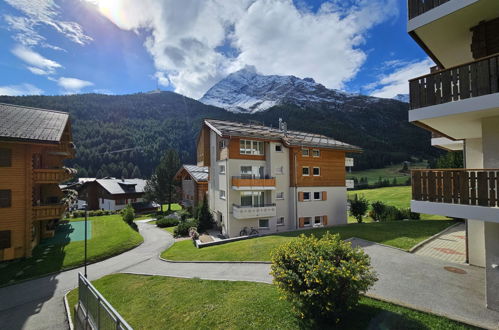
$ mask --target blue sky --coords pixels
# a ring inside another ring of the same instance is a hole
[[[407,79],[426,73],[431,65],[426,55],[406,33],[406,1],[396,0],[201,0],[52,0],[40,1],[18,0],[0,0],[0,41],[3,50],[0,54],[0,94],[16,95],[33,94],[51,95],[93,92],[111,94],[122,94],[150,91],[158,86],[164,90],[172,90],[194,98],[200,98],[206,90],[229,73],[252,64],[262,74],[292,74],[302,78],[311,77],[330,88],[390,98],[399,93],[407,93]]]

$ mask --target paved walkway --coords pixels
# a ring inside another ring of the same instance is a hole
[[[416,255],[426,256],[436,258],[446,261],[457,263],[465,263],[466,259],[466,225],[462,223],[446,231],[429,241],[414,252]]]
[[[484,273],[482,269],[448,262],[433,258],[412,254],[393,248],[354,238],[353,244],[362,247],[371,257],[372,263],[378,274],[379,280],[368,294],[373,297],[475,324],[487,328],[498,328],[499,314],[484,308]],[[161,261],[157,255],[174,242],[172,236],[165,231],[145,223],[139,223],[139,229],[145,240],[141,246],[123,254],[89,266],[88,271],[89,279],[93,280],[109,274],[118,272],[208,279],[215,280],[239,280],[271,283],[270,264],[226,263],[176,263]],[[0,288],[0,329],[67,329],[67,322],[63,302],[63,294],[77,286],[77,273],[82,269],[77,269],[3,288]],[[452,266],[464,270],[466,274],[458,274],[445,270],[444,266]]]

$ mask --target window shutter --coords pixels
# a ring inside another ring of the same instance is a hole
[[[328,225],[328,216],[324,215],[326,216],[323,216],[323,225],[326,226]]]
[[[299,219],[299,227],[302,228],[304,227],[304,219],[305,218],[301,217]]]
[[[298,200],[300,201],[304,201],[304,192],[299,192],[298,195]]]
[[[325,201],[327,200],[327,193],[328,192],[324,191],[322,193],[322,200]]]

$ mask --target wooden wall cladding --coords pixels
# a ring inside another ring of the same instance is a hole
[[[198,166],[210,166],[210,129],[205,125],[203,125],[202,130],[201,128],[200,135],[198,140],[197,149],[197,160]]]
[[[302,149],[298,147],[294,147],[290,149],[290,182],[291,186],[305,187],[308,186],[345,186],[346,182],[345,157],[345,151],[326,149],[320,149],[320,157],[312,157],[312,148],[310,148],[309,156],[302,156]],[[302,167],[308,167],[310,168],[308,176],[302,176]],[[314,176],[313,174],[313,167],[320,167],[320,176]]]
[[[472,36],[471,51],[474,59],[479,59],[483,57],[499,53],[499,18],[497,18],[492,20],[480,22],[477,26],[471,28]]]
[[[258,141],[266,141],[261,139],[247,138],[232,137],[229,141],[229,158],[232,159],[237,159],[258,160],[265,160],[265,152],[264,150],[264,155],[251,155],[241,154],[240,151],[240,141],[241,139],[245,140]]]

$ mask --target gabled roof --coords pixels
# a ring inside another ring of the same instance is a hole
[[[199,182],[207,182],[209,173],[208,167],[204,166],[188,165],[183,165],[181,169],[177,172],[176,177],[184,170],[192,177],[194,181]]]
[[[288,146],[297,146],[338,149],[355,152],[355,151],[359,152],[363,150],[356,146],[345,143],[323,135],[290,130],[284,131],[277,128],[269,127],[260,125],[248,124],[218,120],[207,119],[204,123],[220,136],[229,137],[231,136],[238,137],[257,138],[281,141]]]
[[[122,194],[144,193],[144,189],[146,185],[146,180],[140,179],[125,179],[107,178],[101,179],[89,178],[85,178],[84,182],[82,182],[82,187],[93,182],[97,183],[102,187],[109,193],[113,195]]]
[[[62,112],[1,103],[0,104],[0,140],[18,141],[40,143],[59,143],[69,118],[69,114]]]

